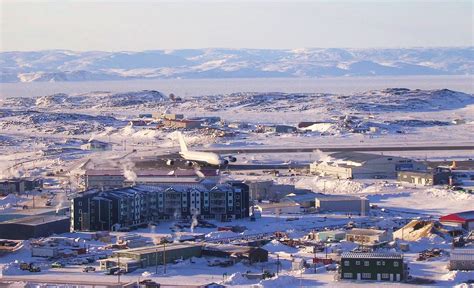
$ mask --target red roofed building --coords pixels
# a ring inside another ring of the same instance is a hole
[[[443,225],[450,226],[458,228],[462,228],[468,231],[473,231],[474,229],[474,210],[470,211],[468,211],[456,213],[451,214],[440,217],[440,221]]]

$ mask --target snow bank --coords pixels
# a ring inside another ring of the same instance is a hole
[[[282,252],[288,253],[290,254],[297,253],[298,251],[298,249],[285,245],[276,240],[272,240],[272,241],[262,247],[264,249],[271,253]]]
[[[297,278],[293,276],[285,275],[281,275],[268,279],[263,280],[259,282],[259,286],[262,287],[268,287],[275,288],[282,287],[280,288],[294,287],[299,286],[300,280]]]

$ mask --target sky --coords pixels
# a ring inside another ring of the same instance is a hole
[[[384,48],[473,46],[473,1],[410,1],[404,0],[384,1],[306,1],[302,2],[288,1],[273,2],[269,1],[133,1],[73,1],[69,0],[40,1],[1,0],[0,29],[1,36],[0,49],[4,51],[27,51],[57,49],[64,49],[80,51],[94,50],[113,51],[136,51],[162,49],[223,48],[255,48],[278,49],[311,48]]]

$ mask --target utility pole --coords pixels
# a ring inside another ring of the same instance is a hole
[[[278,277],[280,265],[280,261],[279,254],[277,254],[277,273],[276,273]]]
[[[155,267],[155,274],[158,274],[158,247],[156,247],[155,264],[156,264]]]
[[[163,260],[164,270],[164,274],[166,274],[166,242],[164,242],[163,245]]]
[[[118,284],[120,284],[120,278],[121,272],[120,268],[121,270],[120,265],[120,254],[118,254],[118,269],[117,273],[118,277]]]
[[[317,267],[316,263],[317,265],[316,258],[316,250],[315,248],[317,247],[313,247],[314,259],[313,257],[314,272],[316,275],[317,271]]]

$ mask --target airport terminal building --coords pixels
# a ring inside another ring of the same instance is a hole
[[[214,184],[210,185],[198,184],[192,186],[179,184],[158,186],[139,185],[131,187],[105,191],[91,190],[82,193],[71,200],[71,230],[78,231],[117,230],[124,227],[133,228],[163,219],[190,219],[195,215],[204,219],[214,219],[224,221],[228,219],[239,219],[249,217],[249,189],[247,185],[241,182],[228,182],[221,184]]]
[[[330,155],[333,160],[331,161],[321,161],[310,164],[310,173],[331,176],[340,179],[358,179],[379,178],[383,179],[387,178],[396,179],[398,171],[424,171],[427,167],[426,165],[408,158],[384,155],[355,152],[338,152]]]

